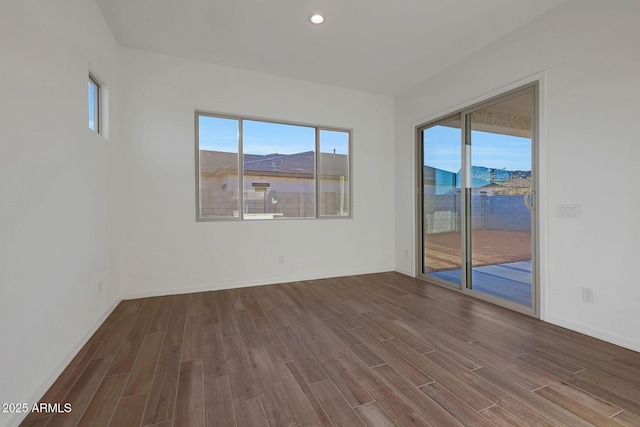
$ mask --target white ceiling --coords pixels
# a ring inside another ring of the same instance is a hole
[[[163,54],[387,95],[395,95],[444,69],[561,4],[566,0],[96,0],[120,45]],[[313,26],[306,18],[315,11],[321,11],[327,19],[323,25]]]

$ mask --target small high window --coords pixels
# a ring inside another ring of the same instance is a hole
[[[88,106],[89,128],[99,134],[101,133],[101,120],[100,101],[101,91],[100,85],[94,77],[89,73],[88,80]]]

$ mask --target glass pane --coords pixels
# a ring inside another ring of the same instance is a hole
[[[98,96],[98,87],[96,83],[89,77],[88,88],[88,102],[89,124],[89,128],[97,132],[98,130],[98,118],[97,114]]]
[[[531,134],[533,103],[533,93],[527,93],[474,112],[470,114],[471,132],[471,247],[472,275],[471,286],[474,290],[527,306],[532,306],[531,267],[531,211],[525,204],[525,200],[532,187],[532,143]]]
[[[239,212],[238,145],[239,120],[203,116],[199,116],[199,124],[198,128],[199,136],[200,200],[200,218],[218,218],[239,217]]]
[[[319,178],[319,216],[348,216],[350,211],[349,194],[349,132],[320,130],[320,151],[318,168]]]
[[[305,218],[315,218],[315,128],[246,120],[243,123],[244,186],[244,208],[243,219]]]
[[[460,120],[457,119],[422,130],[423,168],[422,172],[423,192],[423,274],[461,285],[462,254],[461,247],[462,238],[461,231],[461,137]]]

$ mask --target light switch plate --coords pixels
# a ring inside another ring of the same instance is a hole
[[[581,208],[580,204],[560,204],[557,209],[558,209],[557,214],[559,218],[579,218],[581,214]]]

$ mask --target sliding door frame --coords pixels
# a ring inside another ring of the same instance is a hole
[[[419,237],[416,241],[416,277],[452,289],[460,290],[460,286],[442,279],[432,277],[428,277],[423,273],[425,250],[423,238],[424,234],[424,221],[423,217],[424,199],[424,195],[423,140],[423,130],[456,120],[460,120],[460,111],[459,111],[420,125],[415,127],[417,160],[416,169],[416,229]],[[461,236],[464,240],[464,221],[464,203],[462,203],[461,222]],[[463,265],[464,257],[461,253],[461,266],[464,274],[464,267]],[[461,122],[461,144],[464,137],[462,133],[463,127]],[[460,198],[464,197],[463,193]],[[464,244],[462,248],[464,251]]]
[[[539,161],[540,109],[539,95],[540,81],[536,80],[521,86],[504,92],[433,120],[415,126],[416,168],[416,229],[417,235],[415,252],[416,256],[416,277],[426,281],[521,313],[540,318],[540,242],[539,175],[540,165]],[[531,212],[532,298],[532,306],[528,307],[473,290],[468,287],[472,269],[471,248],[469,243],[471,238],[468,228],[467,212],[470,194],[470,145],[469,145],[471,129],[467,119],[473,112],[521,95],[532,92],[533,100],[531,135],[531,185],[533,208]],[[461,245],[462,251],[461,268],[462,280],[460,285],[426,275],[423,271],[424,263],[424,223],[423,218],[424,200],[423,177],[423,130],[455,119],[459,119],[461,128],[461,147],[462,151],[461,168],[461,198],[462,202],[460,226],[461,230]]]

